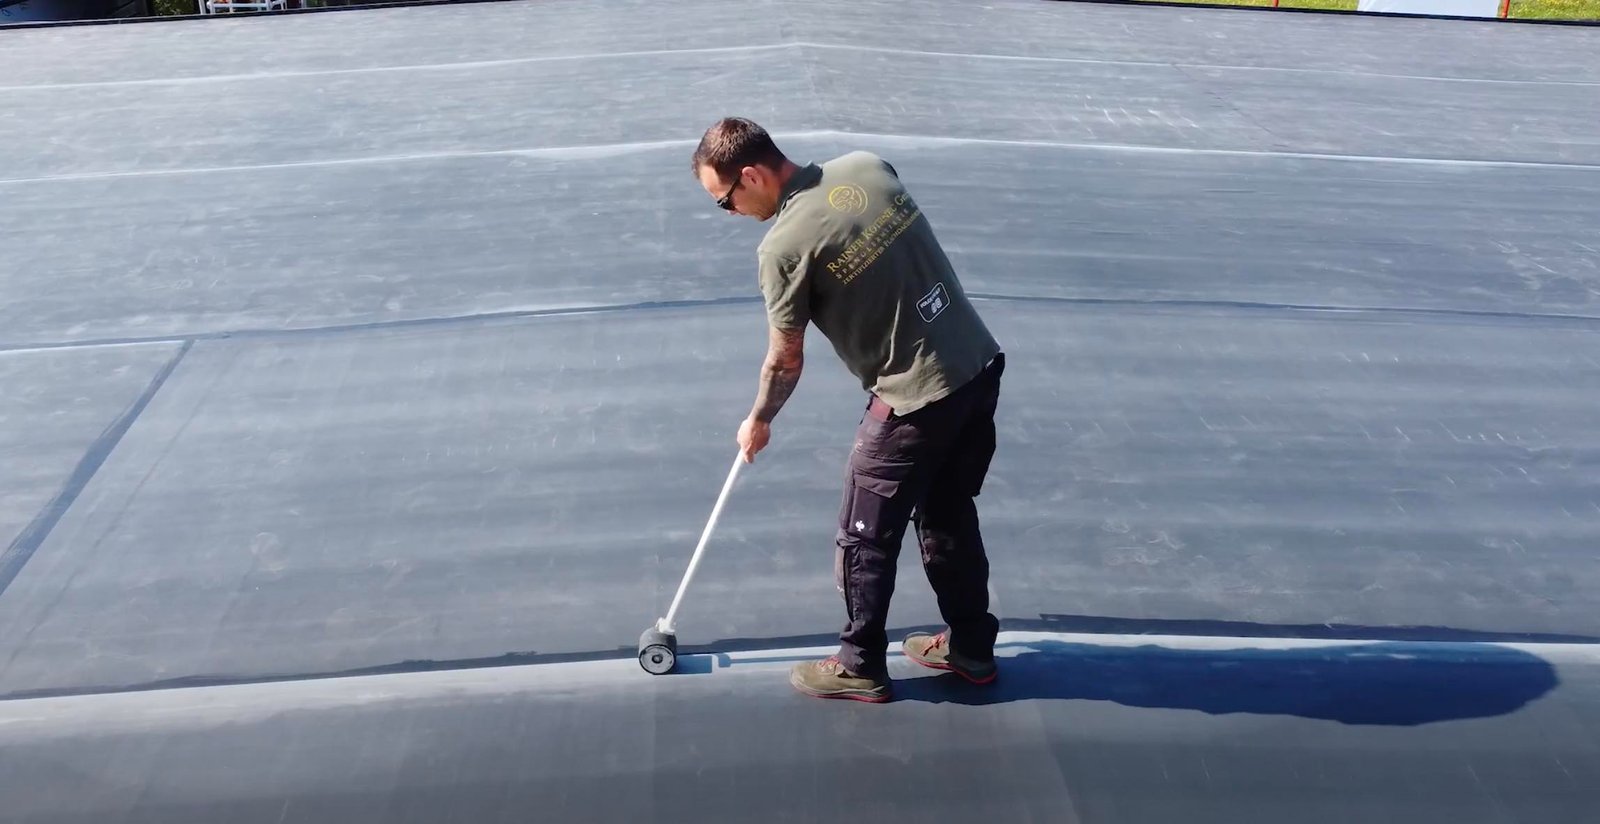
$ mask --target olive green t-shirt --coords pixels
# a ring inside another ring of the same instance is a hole
[[[759,280],[771,325],[794,329],[814,322],[865,389],[883,399],[897,414],[906,415],[949,394],[979,374],[1001,349],[973,307],[927,220],[905,189],[892,166],[869,152],[853,152],[826,162],[802,167],[784,187],[776,217],[758,248]]]

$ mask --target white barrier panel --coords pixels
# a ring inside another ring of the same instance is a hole
[[[1501,17],[1503,0],[1358,0],[1358,10],[1374,12],[1427,14],[1478,17]]]

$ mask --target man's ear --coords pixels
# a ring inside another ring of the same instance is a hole
[[[762,164],[756,164],[749,167],[756,180],[762,188],[766,189],[775,188],[776,184],[777,176],[775,171]]]

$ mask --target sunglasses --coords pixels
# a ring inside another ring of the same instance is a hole
[[[737,176],[725,195],[724,195],[716,201],[716,205],[720,208],[726,211],[732,212],[734,208],[732,201],[732,197],[742,181],[742,174]]]

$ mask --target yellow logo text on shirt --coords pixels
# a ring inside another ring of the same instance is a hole
[[[873,222],[863,227],[858,236],[841,251],[835,259],[826,263],[826,269],[842,283],[848,284],[883,254],[920,216],[920,211],[905,193],[894,197],[891,205],[883,210]],[[833,192],[829,192],[831,204]]]
[[[834,187],[828,194],[828,203],[836,210],[857,216],[864,214],[868,206],[868,198],[864,190],[854,184],[847,184]]]

